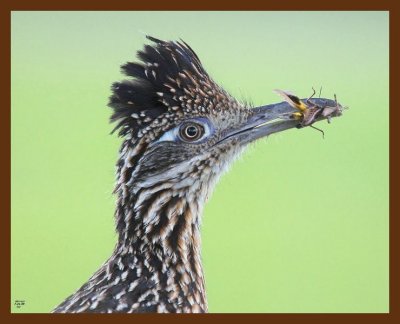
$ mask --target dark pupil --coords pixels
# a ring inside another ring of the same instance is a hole
[[[197,136],[198,131],[197,127],[196,127],[192,125],[193,126],[188,126],[186,129],[186,133],[187,137],[192,138]]]

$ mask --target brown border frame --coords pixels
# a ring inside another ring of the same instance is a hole
[[[256,322],[268,321],[278,323],[293,321],[311,323],[351,323],[359,321],[363,323],[373,322],[384,323],[400,323],[399,274],[398,254],[400,245],[400,237],[395,235],[395,230],[399,228],[399,219],[395,217],[397,206],[393,202],[392,196],[396,196],[396,182],[392,179],[398,177],[398,169],[391,166],[398,165],[399,161],[394,150],[395,141],[394,123],[399,120],[399,109],[390,109],[390,213],[390,312],[386,314],[234,314],[173,315],[141,314],[130,316],[119,314],[104,315],[96,314],[15,314],[10,312],[11,238],[10,198],[11,178],[11,142],[10,131],[11,81],[11,11],[62,10],[89,10],[93,11],[136,10],[370,10],[389,11],[390,45],[390,104],[394,102],[394,97],[399,88],[399,62],[400,55],[398,46],[399,34],[399,10],[396,6],[394,1],[382,0],[378,2],[364,0],[360,3],[340,0],[330,3],[319,0],[307,0],[303,1],[287,0],[283,2],[261,3],[254,1],[236,2],[205,0],[198,2],[188,3],[169,2],[157,0],[137,2],[130,0],[126,2],[97,1],[61,0],[56,1],[42,0],[31,1],[27,0],[1,0],[0,5],[0,34],[3,47],[0,52],[2,71],[0,75],[1,87],[3,94],[3,107],[0,131],[0,139],[5,158],[0,159],[3,182],[0,182],[1,194],[0,211],[2,216],[0,226],[1,230],[0,241],[4,263],[0,270],[2,283],[0,293],[0,315],[3,323],[16,322],[33,322],[48,323],[56,321],[67,323],[72,320],[78,322],[86,322],[90,320],[103,323],[117,320],[122,321],[154,322],[199,321],[209,320],[239,322],[250,320]]]

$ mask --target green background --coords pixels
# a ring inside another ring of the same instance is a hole
[[[318,124],[325,132],[325,139],[314,129],[292,130],[274,135],[253,145],[222,179],[205,209],[202,232],[204,265],[210,312],[388,312],[388,126],[389,116],[388,93],[388,12],[12,12],[12,273],[11,310],[15,312],[48,312],[89,278],[110,254],[116,240],[113,217],[114,199],[112,193],[117,152],[121,139],[109,134],[112,128],[108,121],[110,109],[106,107],[111,83],[122,78],[118,66],[135,58],[134,54],[145,42],[144,33],[164,39],[185,39],[197,53],[213,78],[238,98],[259,105],[281,101],[272,91],[276,88],[291,90],[301,97],[309,97],[312,87],[322,87],[322,96],[332,98],[335,92],[340,102],[350,107],[343,117]],[[14,306],[14,300],[25,300],[26,305],[19,309]]]

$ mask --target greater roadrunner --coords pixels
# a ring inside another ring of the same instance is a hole
[[[235,99],[211,79],[203,67],[197,55],[185,42],[162,41],[148,36],[154,45],[145,45],[144,50],[137,53],[141,63],[130,62],[122,66],[122,70],[131,79],[113,84],[109,105],[113,110],[111,120],[117,123],[115,128],[123,138],[117,168],[117,182],[114,192],[117,196],[115,217],[118,240],[112,255],[90,279],[76,292],[59,305],[53,312],[207,312],[206,292],[200,252],[201,248],[200,230],[201,216],[204,205],[220,175],[247,145],[259,138],[291,128],[311,125],[315,121],[340,115],[341,107],[336,101],[325,99],[300,99],[286,92],[279,92],[286,98],[285,102],[250,109]]]

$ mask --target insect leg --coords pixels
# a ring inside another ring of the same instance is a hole
[[[310,125],[310,127],[319,131],[322,133],[323,138],[324,140],[324,131],[312,125]]]
[[[313,103],[309,100],[313,98],[316,92],[314,88],[312,87],[313,92],[311,96],[306,100],[307,104],[313,105]]]

